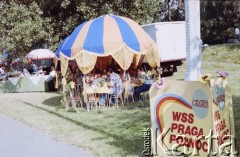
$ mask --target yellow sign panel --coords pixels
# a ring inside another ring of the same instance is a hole
[[[228,133],[235,130],[230,127],[230,119],[234,119],[229,114],[229,106],[231,106],[231,97],[228,98],[229,100],[224,109],[221,111],[220,107],[214,106],[214,102],[219,102],[225,96],[221,95],[217,96],[216,101],[214,101],[213,93],[214,93],[216,87],[214,83],[217,80],[211,80],[211,88],[206,84],[195,81],[173,81],[169,82],[163,87],[159,88],[159,85],[153,85],[150,90],[151,115],[152,127],[152,146],[151,153],[156,156],[169,156],[186,154],[190,156],[208,156],[211,151],[218,150],[219,145],[216,145],[216,141],[212,140],[214,134],[223,135],[228,132]],[[224,85],[224,91],[227,91],[225,87]]]

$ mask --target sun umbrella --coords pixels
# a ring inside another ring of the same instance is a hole
[[[51,51],[48,49],[38,49],[31,51],[26,57],[30,59],[36,59],[34,60],[39,59],[44,59],[55,58],[55,54]]]
[[[60,56],[61,64],[62,68],[66,68],[68,63],[67,60],[71,60],[75,59],[80,69],[83,73],[87,73],[91,71],[94,67],[97,61],[97,57],[101,57],[112,56],[119,65],[123,70],[127,70],[130,66],[133,61],[138,62],[141,56],[144,54],[148,62],[152,67],[159,65],[159,59],[158,55],[157,46],[151,38],[137,23],[130,19],[125,17],[108,14],[109,15],[104,15],[97,18],[84,23],[78,26],[62,43],[59,47],[58,53],[56,54]]]

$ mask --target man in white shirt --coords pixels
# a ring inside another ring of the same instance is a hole
[[[240,33],[239,35],[240,32],[238,27],[236,27],[234,31],[235,31],[235,35],[239,42],[240,42]]]

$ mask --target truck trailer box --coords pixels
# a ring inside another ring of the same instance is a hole
[[[181,65],[182,61],[186,59],[186,40],[185,21],[174,21],[172,22],[161,22],[143,25],[142,26],[142,27],[156,43],[158,47],[159,54],[161,67],[163,72],[167,72],[171,74],[177,70],[176,66]]]

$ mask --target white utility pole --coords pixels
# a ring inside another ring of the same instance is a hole
[[[201,47],[202,43],[200,29],[200,0],[185,0],[185,11],[186,31],[186,48],[187,52],[186,57],[186,69],[185,80],[190,81],[197,81],[201,75]]]

